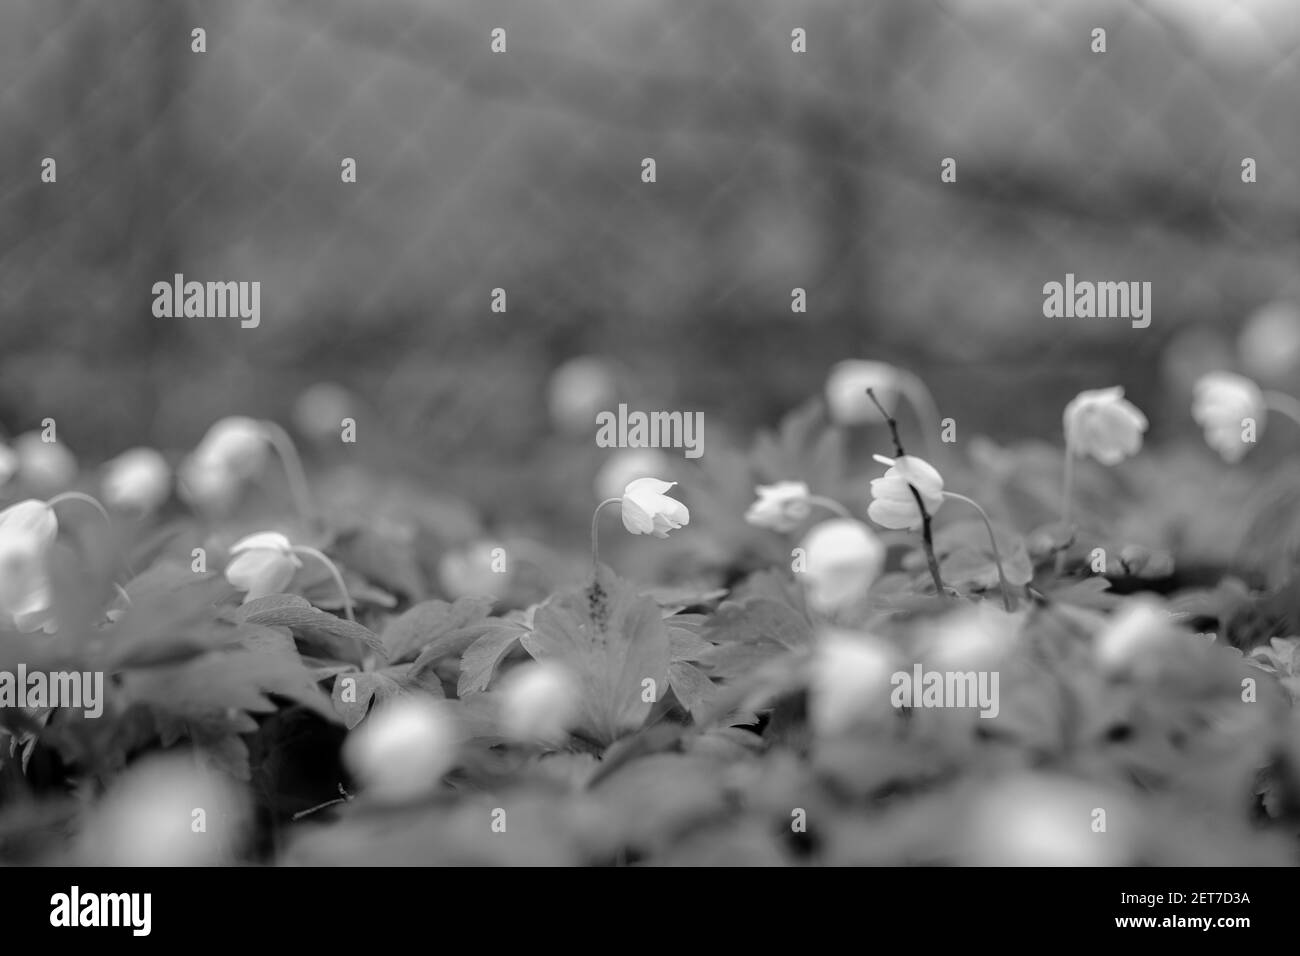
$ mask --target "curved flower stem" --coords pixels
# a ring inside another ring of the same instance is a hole
[[[842,518],[852,520],[856,520],[846,507],[836,500],[824,496],[816,495],[810,495],[805,500],[811,505],[819,506],[828,510]]]
[[[598,570],[599,565],[598,560],[598,517],[601,510],[608,505],[622,502],[622,497],[612,497],[604,500],[597,505],[593,513],[591,525],[591,543],[593,570]]]
[[[56,505],[65,501],[77,500],[90,505],[97,510],[104,520],[106,525],[111,528],[112,521],[107,511],[101,503],[94,497],[84,493],[75,491],[67,491],[54,496],[46,501],[45,505],[52,510]]]
[[[1297,424],[1300,424],[1300,401],[1286,393],[1275,391],[1265,391],[1263,395],[1265,407],[1270,410],[1279,412]]]
[[[986,512],[977,502],[966,496],[948,491],[943,491],[944,497],[962,501],[973,507],[980,515],[987,530],[998,574],[1004,609],[1007,613],[1012,610],[1007,582],[993,528]]]
[[[908,486],[917,505],[922,521],[922,537],[929,570],[938,596],[942,598],[948,593],[942,581],[933,543],[931,517],[917,488],[908,482]],[[898,432],[897,422],[884,408],[875,396],[873,389],[866,388],[867,394],[884,418],[890,430],[897,458],[906,457]]]
[[[106,526],[111,532],[113,523],[105,507],[93,496],[78,491],[68,491],[56,495],[45,502],[45,506],[53,510],[56,505],[65,501],[80,501],[90,505],[98,512],[104,520]],[[123,553],[122,562],[128,574],[133,578],[136,573],[129,558]]]
[[[340,592],[344,602],[345,615],[348,620],[355,623],[355,619],[352,599],[341,574],[334,562],[322,552],[309,546],[295,545],[291,550],[296,554],[311,556],[326,566],[330,572]]]
[[[281,426],[271,420],[264,420],[260,423],[268,442],[274,448],[282,463],[295,505],[300,515],[304,520],[311,521],[315,519],[316,515],[301,458],[291,437]]]
[[[920,377],[909,371],[900,369],[900,391],[907,399],[920,423],[926,450],[932,461],[938,461],[944,457],[944,453],[933,429],[939,428],[940,414],[932,394]]]

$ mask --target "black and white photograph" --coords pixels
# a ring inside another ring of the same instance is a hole
[[[0,875],[54,886],[21,921],[51,929],[117,927],[103,939],[160,936],[169,874],[257,873],[271,887],[324,868],[937,868],[957,886],[1041,880],[1026,869],[1107,870],[1118,888],[1059,903],[1116,937],[1159,927],[1232,939],[1280,919],[1235,874],[1300,864],[1300,4],[1274,0],[6,0],[0,3]]]

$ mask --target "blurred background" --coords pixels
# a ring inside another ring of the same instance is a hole
[[[0,16],[0,425],[10,437],[56,417],[61,440],[92,461],[137,444],[187,449],[216,417],[239,412],[291,421],[296,400],[314,382],[338,382],[358,408],[358,445],[372,465],[426,478],[508,516],[536,508],[519,490],[530,469],[563,477],[573,450],[596,460],[590,438],[557,446],[545,399],[552,370],[575,355],[603,355],[618,371],[619,397],[635,408],[705,411],[706,443],[768,424],[821,388],[830,365],[849,356],[890,361],[917,371],[964,428],[1000,439],[1059,436],[1061,407],[1080,389],[1122,384],[1151,418],[1153,443],[1196,433],[1187,411],[1188,366],[1233,364],[1238,330],[1262,310],[1288,324],[1300,299],[1300,57],[1300,6],[1292,0],[1061,0],[878,0],[604,0],[437,0],[198,2],[5,0]],[[1154,322],[1144,330],[1116,320],[1046,320],[1041,287],[1065,277],[1152,282]],[[189,279],[262,282],[262,326],[243,330],[235,319],[154,319],[150,286],[179,272]],[[790,289],[807,289],[808,314],[791,313]],[[40,183],[43,157],[58,160],[58,184]],[[340,183],[342,158],[356,158],[358,183]],[[1241,182],[1242,157],[1258,161],[1258,183]],[[939,182],[943,158],[957,159],[957,183]],[[1273,387],[1294,386],[1294,367],[1279,364]],[[507,30],[507,53],[491,54],[489,33]],[[192,28],[207,30],[207,53],[191,53]],[[508,312],[490,311],[492,288],[507,290]],[[1107,53],[1090,51],[1093,27],[1107,30]],[[791,53],[793,28],[806,29],[808,53]],[[640,182],[645,156],[657,159],[657,183]]]

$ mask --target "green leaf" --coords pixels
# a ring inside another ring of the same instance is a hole
[[[139,707],[151,714],[165,747],[186,736],[210,751],[210,756],[224,768],[247,780],[247,748],[229,738],[258,729],[252,715],[271,713],[277,708],[270,695],[288,698],[329,721],[336,721],[333,708],[300,658],[291,639],[280,632],[260,626],[244,625],[232,649],[211,652],[182,664],[129,671],[122,675],[120,693],[123,709]]]
[[[807,618],[791,606],[780,601],[759,597],[740,602],[730,601],[723,604],[704,629],[704,638],[716,644],[769,642],[791,649],[807,646],[812,642],[812,630]]]
[[[677,661],[696,661],[713,649],[713,645],[699,637],[692,629],[676,626],[675,619],[670,619],[667,624],[672,660]]]
[[[232,628],[220,622],[213,604],[229,587],[219,576],[197,576],[188,570],[169,566],[151,569],[128,584],[126,589],[132,600],[119,620],[105,630],[104,645],[108,650],[105,668],[112,670],[177,663],[210,651],[232,637]]]
[[[316,609],[301,598],[294,595],[270,595],[245,604],[238,613],[238,619],[253,624],[288,627],[296,632],[317,633],[358,642],[383,659],[387,659],[387,650],[376,634],[365,627]]]
[[[667,683],[670,652],[669,638],[657,604],[602,566],[595,581],[587,588],[561,593],[539,608],[534,616],[535,629],[520,637],[526,649],[537,659],[553,659],[568,666],[578,677],[581,688],[581,729],[598,743],[607,744],[642,725],[653,705],[643,699],[643,681],[651,679],[661,696]]]
[[[450,604],[441,600],[431,600],[415,605],[389,623],[383,631],[383,642],[388,651],[390,660],[395,663],[414,659],[437,641],[442,657],[450,654],[456,640],[464,639],[464,643],[454,652],[461,653],[479,634],[465,637],[477,625],[481,624],[490,612],[494,600],[486,597],[464,597]],[[425,660],[423,666],[433,662],[434,658]]]
[[[463,698],[486,690],[498,666],[529,628],[519,623],[503,620],[468,646],[462,656],[457,691],[458,697]]]
[[[425,680],[410,675],[405,666],[400,665],[376,671],[359,671],[336,676],[331,697],[335,710],[349,730],[354,728],[364,719],[373,702],[377,704],[402,694],[423,692],[438,698],[445,698],[441,685],[436,678]]]
[[[675,695],[696,721],[700,722],[712,715],[714,705],[718,697],[718,688],[703,671],[691,664],[683,661],[672,661],[669,665],[669,681]]]
[[[670,617],[679,613],[689,607],[711,605],[729,592],[726,588],[704,589],[697,587],[673,587],[669,588],[652,588],[644,592],[649,596],[661,607],[664,617]]]

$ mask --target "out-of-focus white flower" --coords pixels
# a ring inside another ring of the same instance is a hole
[[[1023,615],[1009,613],[987,602],[981,602],[944,615],[923,628],[927,638],[926,662],[936,668],[960,671],[986,668],[1005,658],[1018,644],[1020,631],[1024,620]]]
[[[302,563],[288,538],[282,534],[274,532],[263,532],[248,536],[235,543],[230,550],[231,559],[225,570],[225,578],[235,588],[245,592],[245,602],[272,594],[283,593]]]
[[[163,455],[154,449],[142,447],[126,451],[106,464],[102,487],[105,502],[114,508],[136,510],[145,513],[152,512],[165,501],[170,493],[171,469]]]
[[[581,712],[578,681],[566,666],[552,661],[537,661],[514,669],[503,678],[500,690],[500,718],[503,735],[521,742],[533,741],[555,743],[562,741]]]
[[[1286,378],[1300,366],[1300,305],[1290,301],[1276,301],[1263,306],[1248,320],[1238,339],[1238,351],[1244,368],[1254,377],[1272,383]]]
[[[307,387],[295,401],[292,412],[293,423],[302,433],[318,441],[339,440],[342,432],[342,423],[345,418],[355,417],[355,398],[349,390],[334,382],[320,382]]]
[[[868,516],[883,527],[895,530],[915,530],[922,526],[922,515],[911,489],[915,487],[930,515],[934,515],[943,503],[943,478],[937,470],[924,460],[914,456],[906,456],[896,459],[874,454],[875,460],[888,466],[886,473],[870,482],[872,501],[868,508]]]
[[[1129,668],[1146,655],[1168,645],[1169,637],[1178,630],[1167,612],[1154,599],[1132,598],[1095,634],[1094,653],[1103,670],[1114,672]]]
[[[678,529],[688,524],[690,519],[689,511],[685,505],[665,493],[677,483],[663,481],[656,478],[645,477],[636,479],[629,483],[622,493],[621,512],[624,526],[631,534],[649,534],[661,538],[667,538],[670,531]]]
[[[1105,465],[1114,465],[1135,454],[1140,450],[1148,422],[1144,414],[1124,398],[1124,388],[1117,386],[1111,388],[1083,391],[1066,406],[1063,418],[1067,445],[1077,457],[1090,456]]]
[[[14,442],[14,451],[17,455],[19,476],[30,489],[43,493],[49,493],[66,488],[76,476],[78,467],[76,458],[70,450],[59,441],[46,442],[39,431],[30,431],[17,437]]]
[[[0,487],[5,484],[17,473],[19,466],[18,455],[6,444],[0,441]]]
[[[672,471],[671,461],[665,453],[658,449],[646,448],[616,449],[598,471],[595,481],[597,498],[601,500],[621,496],[624,488],[635,479],[663,475],[670,475]]]
[[[476,541],[462,549],[446,551],[439,560],[439,579],[445,591],[452,599],[469,596],[498,596],[503,592],[510,578],[508,570],[495,570],[499,566],[509,568],[503,562],[505,557],[496,553],[499,546],[487,541]]]
[[[1257,385],[1248,378],[1226,371],[1214,371],[1203,376],[1195,383],[1192,410],[1192,416],[1204,430],[1207,443],[1229,463],[1237,463],[1245,455],[1250,443],[1243,440],[1244,419],[1254,419],[1256,437],[1262,432],[1266,411],[1263,394]]]
[[[266,431],[257,420],[240,416],[232,416],[220,420],[211,427],[194,451],[182,461],[177,473],[180,493],[190,502],[202,508],[220,511],[228,510],[233,504],[245,482],[260,472],[268,456],[268,441]]]
[[[220,865],[238,863],[248,830],[249,816],[247,793],[225,775],[199,767],[189,758],[168,754],[148,756],[127,769],[90,813],[78,846],[79,864],[116,867],[144,866],[159,867]]]
[[[870,387],[880,404],[889,414],[893,415],[904,379],[904,372],[884,362],[864,360],[846,360],[838,363],[832,368],[826,383],[826,400],[831,419],[839,425],[858,425],[868,423],[880,423],[880,413],[865,392]]]
[[[835,519],[814,525],[801,542],[805,563],[801,576],[804,583],[809,606],[822,613],[829,614],[845,609],[861,599],[882,571],[886,554],[886,546],[865,523],[851,519]]]
[[[571,433],[579,434],[594,428],[597,414],[613,405],[617,392],[616,376],[608,361],[597,356],[580,356],[564,362],[551,375],[548,385],[548,405],[552,420],[559,429]]]
[[[377,707],[345,740],[342,755],[346,768],[361,783],[368,797],[387,803],[401,803],[416,800],[435,791],[442,778],[455,764],[458,736],[454,720],[437,701],[423,695],[406,694],[397,697]]]
[[[749,524],[783,533],[791,532],[811,515],[812,506],[809,500],[810,489],[804,482],[782,481],[769,485],[756,486],[757,499],[746,512],[745,519]]]
[[[835,630],[823,634],[813,656],[810,680],[809,716],[814,730],[820,735],[835,735],[851,729],[861,721],[888,714],[890,710],[891,678],[896,669],[896,656],[885,642],[871,635]]]
[[[51,590],[47,566],[48,556],[57,535],[58,523],[52,509],[43,502],[29,498],[0,511],[0,614],[22,633],[38,630],[54,633],[56,626],[53,615]]]
[[[971,806],[971,817],[960,831],[967,839],[961,863],[988,866],[1117,866],[1131,863],[1138,830],[1133,821],[1136,810],[1122,794],[1078,781],[1038,774],[1019,774],[993,784],[981,793]],[[1105,831],[1097,831],[1098,811],[1104,811]]]

